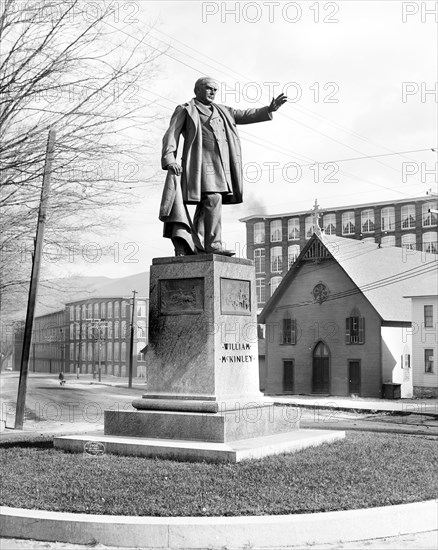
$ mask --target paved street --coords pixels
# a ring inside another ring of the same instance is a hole
[[[144,382],[134,379],[132,389],[127,388],[127,379],[118,379],[114,377],[103,377],[101,385],[89,375],[81,375],[79,380],[73,375],[66,375],[66,383],[64,387],[60,386],[57,375],[30,373],[28,381],[26,400],[26,413],[23,433],[28,435],[32,432],[54,432],[91,431],[103,429],[103,413],[104,409],[123,410],[131,409],[132,398],[140,397],[145,391]],[[0,377],[0,392],[1,420],[6,423],[6,429],[2,435],[2,439],[13,432],[15,414],[15,407],[18,385],[18,373],[3,373]]]

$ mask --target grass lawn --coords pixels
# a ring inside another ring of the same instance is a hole
[[[345,440],[289,454],[231,464],[187,463],[175,461],[106,455],[101,457],[67,453],[53,449],[51,440],[0,444],[1,467],[1,505],[34,509],[116,515],[163,516],[229,516],[306,513],[389,505],[433,499],[437,496],[438,475],[436,439],[400,435],[348,432]]]

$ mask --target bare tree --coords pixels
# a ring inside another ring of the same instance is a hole
[[[0,281],[4,309],[27,286],[41,186],[46,140],[49,127],[54,126],[57,132],[56,150],[46,234],[48,242],[54,243],[66,253],[75,236],[91,231],[96,232],[116,223],[115,206],[127,205],[132,199],[132,190],[139,177],[139,154],[144,155],[146,127],[157,119],[154,109],[140,97],[141,86],[155,77],[160,51],[151,44],[147,33],[124,13],[114,13],[115,3],[103,1],[88,3],[77,0],[46,0],[42,2],[2,0],[0,17],[0,112],[1,234],[0,251],[3,266]],[[136,144],[135,135],[141,129],[143,149]]]

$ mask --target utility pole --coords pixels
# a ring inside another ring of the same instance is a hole
[[[99,329],[98,351],[98,381],[101,382],[101,355],[102,341],[100,332],[100,328]]]
[[[77,379],[79,379],[80,368],[81,362],[81,351],[82,341],[83,333],[82,335],[83,329],[83,324],[81,319],[79,319],[79,336],[77,360]],[[74,328],[75,332],[75,336],[77,334],[76,331],[76,324]]]
[[[66,355],[65,351],[64,332],[62,327],[61,326],[59,335],[60,339],[60,372],[61,372],[65,373],[66,371],[65,361]]]
[[[132,388],[133,364],[134,342],[134,317],[136,305],[136,295],[137,293],[134,289],[133,293],[132,304],[131,318],[130,337],[130,341],[129,364],[129,369],[128,388]]]
[[[43,245],[47,206],[50,189],[50,184],[56,136],[55,130],[51,128],[48,135],[46,154],[38,218],[33,259],[25,326],[20,371],[20,375],[17,399],[15,423],[15,429],[23,430],[29,361],[34,316],[38,287],[42,250]]]
[[[105,319],[97,318],[89,318],[85,319],[91,327],[94,338],[98,344],[98,381],[101,382],[101,352],[102,342],[104,338],[102,335],[102,329],[108,328],[108,323],[106,323]],[[95,377],[95,364],[93,361],[93,380]],[[97,333],[95,332],[97,329]]]

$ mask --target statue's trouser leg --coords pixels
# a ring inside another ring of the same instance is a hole
[[[204,243],[204,248],[207,253],[222,247],[221,236],[222,195],[219,193],[206,193],[201,195],[201,200],[196,209],[194,217],[193,226],[199,237],[200,241]]]

